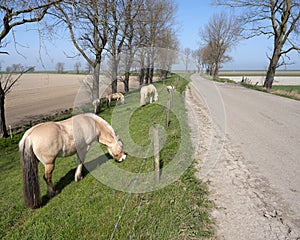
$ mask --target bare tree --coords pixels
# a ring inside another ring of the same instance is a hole
[[[206,74],[211,76],[213,75],[214,63],[213,57],[213,53],[211,49],[209,44],[207,44],[207,45],[202,48],[201,47],[202,53],[202,63],[206,70]]]
[[[110,0],[84,0],[80,1],[70,0],[65,0],[63,4],[57,5],[57,10],[52,13],[59,21],[54,24],[56,27],[58,23],[64,23],[68,28],[72,42],[75,47],[93,69],[92,93],[92,99],[94,100],[99,98],[99,91],[100,69],[102,58],[102,54],[108,41],[108,31],[110,27],[109,16],[109,6]]]
[[[172,69],[172,65],[177,62],[178,58],[178,49],[179,43],[177,38],[176,35],[172,29],[168,29],[163,32],[158,40],[158,46],[160,46],[161,47],[157,49],[156,53],[157,57],[156,56],[157,62],[156,66],[159,71],[161,77],[167,78]]]
[[[139,27],[139,22],[142,18],[144,6],[146,0],[127,0],[127,3],[125,0],[125,6],[121,7],[121,8],[125,9],[118,14],[122,14],[121,15],[120,19],[123,19],[123,22],[119,29],[120,34],[118,42],[116,41],[118,47],[113,47],[112,49],[118,49],[119,58],[117,62],[121,61],[122,65],[125,75],[122,79],[123,85],[124,83],[124,88],[125,92],[129,92],[129,86],[130,70],[132,66],[134,60],[134,56],[141,43],[143,38],[139,34],[138,25]]]
[[[41,21],[51,6],[58,3],[62,1],[62,0],[49,1],[45,0],[32,0],[24,1],[7,0],[3,1],[0,1],[0,17],[2,20],[0,24],[0,48],[4,47],[8,44],[3,41],[10,31],[17,26],[22,25],[28,23],[37,22]],[[3,53],[8,53],[5,51],[1,51],[0,54]]]
[[[192,51],[192,57],[195,61],[195,63],[197,68],[197,72],[199,73],[203,71],[203,49],[199,48],[197,49]]]
[[[47,12],[53,5],[58,3],[63,0],[47,1],[49,0],[32,0],[24,1],[6,0],[4,1],[0,1],[0,17],[3,21],[0,21],[0,49],[6,46],[8,44],[4,40],[13,29],[18,26],[28,23],[37,22],[41,21]],[[1,75],[0,78],[0,131],[1,137],[7,137],[8,135],[6,126],[5,109],[5,97],[12,88],[21,77],[24,72],[31,71],[31,68],[26,69],[28,70],[22,71],[15,79],[11,74]],[[0,54],[8,54],[8,51],[0,51]],[[13,69],[12,66],[8,71]]]
[[[123,62],[125,75],[123,80],[125,93],[129,91],[129,87],[130,71],[134,60],[134,56],[138,48],[139,43],[141,39],[137,38],[136,36],[138,31],[137,30],[136,26],[138,26],[137,21],[138,16],[141,15],[141,11],[143,4],[143,0],[134,0],[132,6],[126,12],[126,20],[127,26],[126,30],[127,30],[125,43],[123,49],[123,53],[121,59]]]
[[[183,54],[182,61],[183,61],[185,66],[185,70],[186,72],[188,71],[188,67],[190,63],[191,56],[192,50],[189,48],[184,48],[183,50],[184,56]]]
[[[12,64],[11,69],[12,67],[12,72],[21,72],[23,68],[24,67],[20,64]]]
[[[111,0],[109,7],[110,18],[113,23],[109,29],[109,39],[108,43],[109,48],[107,50],[110,54],[111,78],[112,82],[111,87],[112,85],[112,93],[117,92],[118,73],[120,61],[120,54],[123,49],[123,46],[127,37],[127,33],[130,26],[130,22],[134,20],[132,14],[131,16],[133,3],[136,1],[130,0],[122,0],[124,1]]]
[[[60,62],[59,61],[56,65],[56,69],[58,73],[63,73],[64,71],[64,63]]]
[[[174,18],[177,7],[173,0],[167,0],[163,1],[159,0],[146,0],[142,11],[142,15],[139,16],[139,25],[138,27],[139,31],[138,35],[142,41],[140,43],[140,61],[141,65],[140,70],[140,84],[142,84],[145,76],[145,83],[152,82],[154,70],[155,62],[157,59],[155,48],[166,47],[161,44],[163,43],[162,39],[174,26]]]
[[[221,12],[223,13],[216,14],[211,18],[209,22],[200,33],[201,40],[204,43],[206,50],[210,53],[206,55],[209,56],[210,70],[214,78],[218,78],[219,70],[223,63],[230,61],[231,59],[226,53],[241,40],[241,27],[238,21],[234,17],[230,16],[230,18],[225,12]]]
[[[6,126],[5,107],[5,99],[6,95],[10,92],[15,84],[20,80],[21,76],[25,73],[33,70],[33,68],[29,68],[25,70],[23,69],[25,68],[20,66],[18,69],[22,71],[16,76],[16,75],[11,73],[5,74],[1,74],[0,77],[0,133],[0,137],[3,138],[8,137],[7,127]]]
[[[76,62],[74,65],[74,68],[77,74],[81,73],[80,72],[81,63],[80,62]]]
[[[268,54],[269,64],[264,84],[264,86],[268,89],[272,88],[272,86],[277,68],[287,64],[288,54],[292,51],[296,51],[300,52],[299,36],[300,30],[300,0],[277,0],[279,1],[268,0],[215,0],[214,3],[244,10],[240,16],[239,21],[245,24],[246,37],[250,38],[261,35],[265,35],[273,39],[273,48],[270,56]]]

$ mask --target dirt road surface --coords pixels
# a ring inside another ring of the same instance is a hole
[[[249,239],[253,240],[264,239],[300,239],[300,130],[300,102],[243,88],[237,85],[210,82],[196,75],[192,75],[190,87],[186,94],[187,105],[190,113],[190,123],[192,128],[198,128],[200,134],[192,136],[196,150],[195,156],[199,161],[198,166],[198,177],[209,182],[210,196],[216,207],[212,214],[216,221],[216,239]]]

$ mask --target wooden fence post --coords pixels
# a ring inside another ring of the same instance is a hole
[[[156,124],[157,123],[153,123],[153,142],[154,160],[154,182],[156,186],[159,182],[160,166],[159,148],[159,143],[158,130]]]
[[[166,119],[166,128],[168,128],[170,123],[170,109],[172,108],[173,104],[173,89],[174,88],[168,90],[168,92],[169,94],[167,104]]]
[[[168,128],[169,127],[170,119],[169,120],[170,116],[169,117],[170,113],[170,100],[168,100],[167,103],[166,119],[166,128]]]

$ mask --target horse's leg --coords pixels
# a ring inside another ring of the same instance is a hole
[[[77,182],[81,180],[82,180],[83,176],[82,178],[82,171],[83,163],[80,161],[78,164],[75,175],[75,181]]]
[[[150,96],[150,103],[152,103],[153,97],[151,93]]]
[[[83,165],[87,152],[89,148],[89,147],[88,145],[86,149],[83,149],[78,152],[77,153],[77,165],[78,163],[77,168],[75,174],[75,181],[77,182],[81,180],[82,180],[83,176],[82,178],[82,169]]]
[[[47,196],[50,198],[56,195],[52,181],[52,173],[54,169],[54,164],[47,164],[45,165],[44,180],[46,181],[47,187]]]

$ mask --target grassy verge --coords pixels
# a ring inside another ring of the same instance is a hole
[[[284,97],[289,98],[296,100],[300,100],[300,86],[298,85],[288,86],[290,85],[274,85],[271,90],[267,90],[267,89],[261,86],[255,86],[250,84],[242,83],[241,84],[242,86],[255,90],[273,94]]]
[[[219,82],[227,83],[240,84],[245,87],[251,89],[258,91],[261,91],[267,93],[273,94],[284,97],[289,98],[296,100],[300,100],[300,85],[273,85],[272,89],[271,90],[267,90],[267,89],[261,86],[258,86],[247,83],[237,83],[227,78],[223,78],[213,79],[210,77],[206,75],[205,75],[201,77],[203,77],[208,80]]]
[[[221,70],[219,74],[221,76],[241,76],[239,77],[246,76],[262,76],[266,75],[266,71],[260,70],[240,70],[234,71],[230,70],[226,71],[227,70]],[[283,76],[296,77],[300,76],[300,71],[298,70],[277,70],[276,72],[276,76]]]
[[[22,135],[18,134],[11,139],[0,139],[1,150],[0,173],[1,188],[0,195],[0,239],[108,239],[112,236],[116,239],[199,239],[212,236],[212,223],[208,213],[210,205],[207,199],[207,189],[194,176],[194,169],[190,167],[180,176],[178,180],[158,190],[141,194],[135,193],[130,194],[126,192],[115,190],[98,181],[92,172],[85,171],[85,177],[81,182],[75,183],[74,178],[76,163],[76,156],[56,160],[56,167],[53,176],[53,181],[57,188],[61,189],[61,193],[49,201],[41,208],[36,210],[26,209],[23,203],[21,170],[17,143]],[[164,126],[165,120],[162,114],[165,110],[164,104],[158,104],[165,99],[165,86],[161,84],[156,84],[159,91],[159,102],[142,108],[138,108],[131,114],[129,130],[133,140],[141,145],[148,145],[150,141],[148,136],[152,121]],[[160,151],[162,169],[173,161],[180,148],[182,135],[188,133],[186,114],[180,116],[184,119],[178,119],[178,115],[170,114],[170,126],[166,131],[166,143]],[[116,165],[130,172],[151,172],[153,164],[151,155],[145,160],[138,157],[129,155],[125,162]],[[121,113],[131,110],[130,101],[139,101],[139,94],[137,90],[125,96],[126,104],[118,107]],[[114,115],[115,107],[101,111],[100,116],[110,121]],[[39,174],[42,194],[46,194],[46,186],[42,179],[43,167],[40,163]],[[186,81],[182,79],[176,83],[180,90],[184,88]],[[191,151],[187,151],[182,160],[191,160]],[[175,104],[184,112],[184,103]],[[174,79],[169,79],[166,84],[175,84]],[[186,146],[191,146],[191,142],[185,142]],[[108,162],[115,164],[111,158]],[[179,125],[182,120],[185,124]]]

